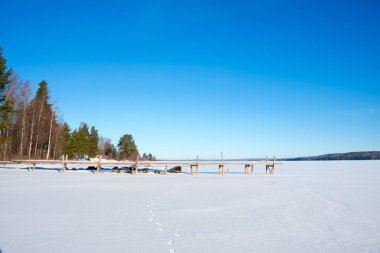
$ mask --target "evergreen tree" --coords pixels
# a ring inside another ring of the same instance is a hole
[[[79,154],[79,137],[78,130],[76,129],[72,132],[71,137],[71,148],[73,156],[73,157],[78,158]]]
[[[84,157],[88,155],[89,155],[90,150],[89,147],[89,128],[87,124],[82,122],[78,130],[77,139],[77,144],[78,154],[80,157]]]
[[[48,134],[50,129],[51,123],[56,126],[56,119],[54,115],[54,111],[52,106],[49,102],[49,97],[47,83],[44,79],[39,83],[39,87],[35,97],[32,101],[31,105],[35,113],[33,114],[35,115],[32,119],[35,128],[34,132],[35,136],[32,136],[34,146],[33,147],[34,150],[33,153],[35,159],[42,158],[42,154],[48,149],[49,136]]]
[[[7,100],[6,93],[5,93],[8,85],[10,82],[10,78],[12,73],[11,69],[7,70],[6,61],[7,60],[3,57],[2,48],[0,48],[0,143],[2,143],[6,141],[6,136],[4,132],[11,124],[10,117],[14,110],[13,107],[13,102],[8,99]]]
[[[120,159],[136,159],[139,154],[138,150],[132,135],[128,134],[124,134],[120,139],[118,145]]]
[[[71,130],[68,124],[65,122],[63,126],[64,138],[63,148],[62,151],[64,155],[68,155],[69,158],[72,158],[73,156],[73,140]]]
[[[98,148],[99,142],[99,136],[98,131],[95,127],[91,127],[91,129],[88,144],[89,151],[88,155],[91,157],[95,157],[99,152],[99,146]]]
[[[71,135],[70,150],[72,155],[78,158],[91,157],[96,157],[99,153],[99,136],[98,131],[95,127],[91,127],[91,131],[86,123],[81,123],[78,129],[74,130]],[[69,128],[64,132],[70,132]]]
[[[38,100],[43,101],[47,106],[49,97],[48,93],[47,82],[44,80],[43,80],[39,83],[39,87],[36,93],[36,100]]]

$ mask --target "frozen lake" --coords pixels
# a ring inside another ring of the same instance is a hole
[[[244,168],[230,168],[230,172],[239,172],[221,176],[204,172],[200,176],[180,175],[140,175],[80,172],[69,172],[62,174],[55,171],[31,171],[16,169],[0,169],[0,248],[2,253],[42,253],[63,252],[67,253],[142,252],[186,252],[190,253],[203,252],[357,252],[380,252],[380,161],[328,161],[322,162],[286,162],[276,170],[276,175],[265,175],[263,166],[255,168],[255,175],[242,175]],[[210,172],[216,172],[218,168],[205,168]]]

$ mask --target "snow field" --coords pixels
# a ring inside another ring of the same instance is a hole
[[[339,161],[335,162],[287,162],[277,170],[274,176],[264,174],[264,168],[258,167],[253,175],[244,175],[241,167],[230,167],[231,174],[217,176],[215,168],[204,168],[200,170],[214,173],[203,173],[199,176],[181,175],[165,175],[93,174],[89,172],[69,172],[62,174],[55,171],[40,171],[30,172],[20,169],[0,169],[0,247],[2,253],[45,252],[161,252],[174,253],[187,252],[191,253],[204,252],[380,252],[380,197],[380,161]]]

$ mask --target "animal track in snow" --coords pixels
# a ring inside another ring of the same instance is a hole
[[[165,227],[165,231],[163,224],[160,223],[160,219],[156,214],[159,210],[159,205],[161,201],[165,200],[171,196],[171,195],[176,193],[181,189],[187,186],[189,183],[186,184],[179,187],[175,187],[175,189],[172,189],[158,196],[154,199],[151,199],[147,207],[149,214],[150,214],[149,221],[157,230],[156,231],[162,234],[167,234],[162,232],[166,231],[169,232],[174,232],[169,230]],[[182,237],[179,233],[172,233],[172,238],[168,238],[166,239],[171,239],[173,240],[166,241],[166,244],[170,253],[177,253],[176,249],[174,248],[176,244],[176,239],[178,239]]]

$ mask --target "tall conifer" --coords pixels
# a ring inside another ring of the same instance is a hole
[[[64,138],[63,149],[62,151],[64,155],[68,155],[70,159],[71,158],[73,157],[72,137],[71,130],[68,124],[65,122],[63,126]]]
[[[12,73],[11,69],[7,70],[6,62],[7,62],[5,58],[3,57],[2,48],[0,48],[0,143],[2,143],[6,141],[6,135],[4,130],[5,130],[11,125],[10,116],[14,110],[13,107],[13,102],[9,100],[6,96],[6,91],[7,87],[10,82],[10,78]]]
[[[89,149],[89,153],[87,154],[91,157],[95,157],[99,152],[98,143],[99,145],[99,136],[98,132],[95,127],[91,127],[90,135],[88,143]]]

